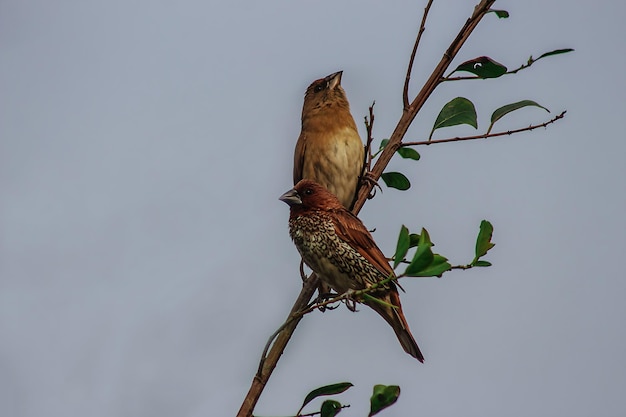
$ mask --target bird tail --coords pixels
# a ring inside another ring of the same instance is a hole
[[[381,297],[384,301],[397,307],[393,308],[374,301],[369,301],[365,303],[384,318],[393,329],[401,345],[405,351],[407,353],[423,363],[424,357],[411,333],[407,322],[402,311],[399,295],[396,291],[389,291],[384,298]]]

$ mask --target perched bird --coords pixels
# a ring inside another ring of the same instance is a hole
[[[279,198],[290,206],[289,233],[305,263],[327,284],[340,294],[367,288],[395,274],[385,257],[362,222],[342,205],[338,199],[321,185],[311,180],[302,180]],[[403,314],[397,289],[394,282],[390,282],[368,294],[377,298],[388,305],[364,298],[360,300],[381,315],[392,327],[404,350],[423,363],[424,358],[409,329],[408,324]]]
[[[335,194],[344,207],[350,209],[354,201],[364,160],[364,147],[357,130],[355,122],[350,112],[349,103],[341,84],[342,70],[315,81],[306,89],[303,108],[301,132],[295,147],[293,175],[294,185],[303,179],[311,179],[319,183]]]

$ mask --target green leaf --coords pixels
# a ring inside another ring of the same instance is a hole
[[[536,61],[545,57],[546,57],[559,54],[568,53],[574,51],[574,49],[570,48],[566,48],[562,49],[559,49],[548,52],[543,54],[536,59],[534,60]]]
[[[480,226],[480,228],[476,243],[475,252],[475,257],[471,264],[473,265],[492,248],[496,245],[491,242],[493,231],[493,226],[486,220],[482,220]]]
[[[444,257],[438,254],[433,254],[433,261],[425,268],[421,270],[410,276],[419,277],[432,277],[434,276],[439,277],[445,272],[451,269],[451,264],[447,262],[447,258]]]
[[[462,97],[457,97],[446,104],[440,112],[436,120],[430,135],[429,141],[436,129],[463,124],[468,124],[476,128],[478,127],[475,107],[471,101]]]
[[[496,109],[493,113],[491,117],[491,123],[487,131],[487,135],[491,131],[494,124],[503,117],[509,113],[522,108],[530,106],[533,106],[541,108],[545,110],[549,113],[550,111],[546,108],[542,106],[534,101],[530,100],[523,100],[518,102],[509,104]]]
[[[322,403],[320,410],[320,417],[333,417],[337,415],[342,409],[342,404],[334,400],[327,400]]]
[[[478,260],[473,263],[473,266],[478,267],[488,267],[492,265],[490,262],[482,260]]]
[[[311,391],[305,398],[301,407],[297,414],[299,414],[306,405],[314,399],[320,396],[332,395],[342,393],[354,385],[349,382],[343,382],[341,383],[332,384],[320,387]]]
[[[425,269],[433,262],[434,256],[431,249],[433,245],[425,228],[422,228],[417,248],[411,262],[404,272],[407,276],[415,276]]]
[[[388,407],[396,402],[400,394],[400,387],[396,385],[384,386],[386,385],[375,385],[373,389],[373,394],[370,399],[370,403],[371,407],[368,416],[369,417],[373,416],[382,410]]]
[[[393,268],[395,269],[404,259],[409,248],[410,242],[409,231],[406,226],[402,225],[400,233],[397,242],[396,249],[394,257],[394,264]]]
[[[418,152],[411,148],[406,147],[402,147],[397,150],[397,152],[402,158],[409,159],[418,160],[420,159],[420,155]]]
[[[395,188],[402,191],[410,189],[410,182],[406,176],[401,173],[397,172],[388,172],[382,174],[381,177],[387,186],[391,188]]]
[[[440,276],[445,272],[451,269],[451,265],[445,257],[441,255],[433,253],[431,248],[435,245],[430,240],[428,233],[425,229],[422,229],[416,251],[411,262],[404,272],[404,275],[412,277],[423,277]],[[409,235],[410,240],[413,235]]]
[[[499,18],[507,18],[509,17],[509,13],[508,12],[504,10],[499,10],[491,9],[487,12],[492,12],[496,14],[498,17]]]
[[[419,242],[420,236],[419,234],[412,233],[409,235],[410,241],[409,248],[415,247],[417,246]]]
[[[380,147],[379,145],[379,150],[380,150],[384,149],[387,145],[389,141],[389,139],[383,139],[381,142]]]
[[[486,56],[483,56],[467,61],[459,65],[454,71],[462,71],[469,72],[483,79],[500,77],[507,72],[507,67]]]

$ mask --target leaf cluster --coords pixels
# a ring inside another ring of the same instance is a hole
[[[490,262],[481,259],[489,250],[495,246],[491,241],[493,233],[493,227],[489,221],[483,220],[481,222],[475,246],[475,254],[473,259],[469,264],[452,266],[445,257],[432,251],[433,244],[426,229],[422,228],[420,234],[410,233],[409,229],[404,225],[402,225],[399,234],[393,259],[393,265],[394,269],[403,264],[407,265],[404,271],[397,277],[441,277],[444,273],[453,269],[468,269],[474,267],[484,267],[491,266]],[[408,261],[407,256],[410,249],[415,247],[415,251]]]
[[[441,81],[449,81],[498,78],[504,75],[513,74],[529,67],[540,59],[574,51],[570,48],[565,48],[543,53],[537,58],[530,57],[524,65],[509,71],[507,67],[487,56],[481,56],[464,62],[456,67],[451,74],[458,72],[469,72],[475,76],[469,77],[444,77]],[[434,142],[432,138],[436,130],[443,128],[466,124],[478,130],[478,117],[474,103],[470,99],[463,97],[456,97],[445,104],[441,109],[433,125],[427,141],[414,144],[413,145],[427,145]],[[500,136],[491,134],[494,124],[512,112],[528,107],[535,107],[540,108],[550,113],[549,109],[533,100],[527,99],[500,106],[492,112],[489,125],[483,137]],[[405,191],[409,189],[411,185],[409,179],[401,172],[385,172],[381,176],[387,187]],[[402,158],[418,161],[421,155],[408,144],[402,144],[396,151]],[[380,144],[378,152],[372,156],[376,156],[389,144],[389,139],[383,139]],[[500,17],[508,17],[508,12],[500,10],[491,10]],[[532,126],[525,130],[532,130]],[[457,138],[462,141],[465,138]]]
[[[318,415],[321,417],[334,417],[343,409],[349,407],[349,405],[343,405],[338,401],[334,399],[328,399],[323,401],[320,406],[319,410],[308,414],[302,414],[303,410],[310,402],[319,397],[341,394],[353,386],[351,382],[341,382],[320,387],[313,390],[306,395],[301,407],[295,415],[297,417],[313,416]],[[394,404],[400,396],[400,387],[396,385],[374,385],[372,395],[370,398],[370,411],[367,417],[372,417],[384,409]]]

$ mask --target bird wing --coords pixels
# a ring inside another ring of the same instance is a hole
[[[335,230],[338,237],[353,248],[375,267],[382,275],[381,280],[393,274],[393,270],[389,264],[387,259],[378,247],[369,232],[358,218],[348,210],[342,209],[340,210],[335,210],[332,217]]]
[[[304,158],[305,154],[306,144],[306,137],[304,133],[301,133],[297,141],[294,153],[293,178],[294,185],[298,183],[303,177]]]

